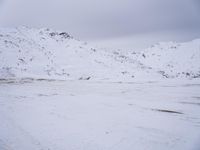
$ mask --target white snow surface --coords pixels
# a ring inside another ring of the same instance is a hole
[[[200,39],[185,43],[168,42],[163,43],[159,43],[147,49],[138,51],[114,49],[98,48],[91,46],[88,43],[77,40],[65,32],[55,31],[48,29],[37,29],[25,27],[12,28],[0,28],[0,150],[200,150],[200,144]]]
[[[68,81],[32,81],[27,79],[22,81],[9,80],[0,81],[0,150],[200,150],[200,82],[193,81],[175,82],[171,82],[167,81],[163,82],[134,82],[130,83],[122,82]]]
[[[191,79],[200,77],[200,39],[185,43],[174,43],[176,42],[160,43],[155,45],[147,49],[141,51],[123,50],[118,49],[114,50],[92,47],[88,43],[77,40],[65,32],[54,31],[46,28],[42,29],[38,29],[25,27],[20,27],[16,28],[0,28],[0,78],[41,78],[50,79],[75,80],[79,79],[84,80],[109,80],[120,81],[149,80],[149,79],[153,80],[171,78]]]

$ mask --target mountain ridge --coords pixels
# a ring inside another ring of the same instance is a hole
[[[39,29],[26,27],[20,27],[16,28],[0,28],[0,79],[9,78],[38,78],[72,80],[115,80],[119,81],[124,80],[130,81],[135,80],[140,80],[151,79],[153,80],[169,78],[176,78],[189,79],[200,78],[200,39],[197,39],[190,42],[182,43],[171,42],[165,43],[158,43],[149,48],[138,52],[132,51],[128,52],[118,49],[110,51],[105,49],[97,48],[89,45],[88,43],[77,40],[66,32],[56,31],[46,28]]]

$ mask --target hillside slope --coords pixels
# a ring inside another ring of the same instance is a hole
[[[151,47],[143,51],[137,52],[132,51],[128,52],[121,50],[110,51],[105,49],[98,49],[86,43],[75,39],[66,32],[60,32],[49,29],[36,29],[25,27],[21,27],[10,29],[0,28],[0,79],[11,78],[39,78],[72,80],[76,79],[83,80],[112,80],[116,81],[126,80],[128,81],[138,79],[150,79],[173,78],[200,78],[200,40],[196,40],[186,43],[161,43]]]

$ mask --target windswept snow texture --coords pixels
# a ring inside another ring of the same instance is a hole
[[[200,144],[200,40],[196,40],[186,43],[160,43],[142,51],[122,50],[118,49],[114,50],[93,47],[86,43],[75,39],[66,32],[60,32],[49,29],[35,29],[24,27],[12,29],[0,29],[0,150],[200,150]],[[171,80],[160,80],[169,78]],[[183,79],[194,79],[192,80],[181,80]]]
[[[29,81],[17,83],[13,80],[8,81],[0,81],[0,150],[200,150],[200,82],[194,82],[190,81],[178,83],[161,82],[141,83],[103,82],[79,81],[56,81],[52,82],[44,81]]]
[[[86,43],[75,39],[66,32],[60,32],[49,29],[36,29],[25,27],[18,27],[20,28],[6,29],[0,29],[0,78],[35,78],[58,79],[69,80],[67,79],[94,80],[106,80],[123,81],[151,79],[170,78],[200,78],[200,40],[196,40],[186,43],[159,43],[143,51],[135,51],[129,50],[128,52],[123,50],[110,50],[95,48]]]

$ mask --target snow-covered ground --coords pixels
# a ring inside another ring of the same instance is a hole
[[[125,50],[94,47],[87,43],[76,39],[65,32],[55,31],[46,28],[42,29],[36,29],[23,27],[9,29],[0,28],[0,150],[200,150],[200,39],[184,43],[169,42],[159,43],[143,50]]]
[[[200,150],[200,82],[185,81],[185,82],[127,82],[104,82],[82,81],[33,81],[29,80],[18,82],[10,80],[0,82],[0,149],[3,150],[134,150]]]
[[[40,78],[61,79],[68,80],[87,79],[91,80],[124,81],[153,80],[158,80],[168,78],[179,78],[184,79],[186,78],[191,79],[200,77],[200,39],[185,43],[168,42],[166,43],[159,43],[141,51],[135,50],[129,50],[129,51],[117,49],[113,50],[93,47],[89,44],[75,39],[65,32],[60,32],[49,29],[36,29],[24,27],[18,27],[20,28],[6,29],[4,28],[0,29],[0,78]]]

